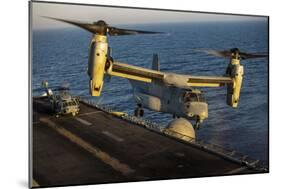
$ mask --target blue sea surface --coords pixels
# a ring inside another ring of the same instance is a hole
[[[219,76],[224,74],[229,60],[208,55],[194,50],[199,49],[213,49],[222,50],[237,47],[242,51],[251,52],[268,52],[268,23],[264,21],[243,21],[245,22],[185,23],[138,25],[122,26],[126,28],[166,32],[164,34],[109,37],[109,43],[112,48],[114,60],[147,68],[151,67],[152,53],[159,53],[161,71],[172,72],[183,74]],[[202,125],[201,129],[197,131],[197,138],[222,146],[228,149],[233,149],[257,159],[268,162],[268,70],[269,64],[266,58],[241,61],[244,66],[244,79],[238,108],[234,109],[226,105],[226,88],[203,88],[209,107],[209,117]],[[109,106],[119,111],[124,111],[132,114],[136,106],[132,94],[132,90],[128,80],[115,77],[108,83],[105,82],[102,97],[89,97],[88,90],[88,76],[86,72],[88,60],[88,47],[91,34],[78,28],[72,27],[67,29],[33,30],[32,89],[40,88],[42,80],[48,80],[50,86],[56,86],[66,82],[70,83],[72,94],[87,96],[100,104]],[[172,115],[145,110],[145,118],[161,124],[166,125],[172,120]],[[33,92],[34,96],[39,94]]]

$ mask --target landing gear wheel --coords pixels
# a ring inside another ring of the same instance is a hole
[[[139,117],[140,115],[140,109],[138,108],[136,108],[134,112],[134,116]]]
[[[143,117],[144,115],[144,110],[142,109],[140,109],[140,117]]]
[[[136,117],[143,117],[144,113],[144,110],[143,109],[138,107],[138,108],[135,109],[134,114]]]
[[[200,122],[196,121],[195,126],[194,124],[194,129],[197,130],[201,129],[200,128]]]
[[[198,118],[197,118],[196,122],[193,127],[194,127],[195,130],[199,130],[200,129],[200,125],[202,121]]]

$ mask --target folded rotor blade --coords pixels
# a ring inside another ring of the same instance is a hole
[[[54,91],[63,91],[70,90],[70,88],[66,87],[61,87],[52,89]]]

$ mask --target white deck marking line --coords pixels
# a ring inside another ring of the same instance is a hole
[[[243,166],[238,168],[237,168],[228,172],[225,173],[228,174],[233,174],[238,173],[247,169],[249,168],[247,166]]]
[[[93,124],[85,120],[78,117],[74,118],[81,123],[88,126],[89,126]]]
[[[91,112],[79,114],[79,116],[88,115],[97,113],[101,113],[103,111],[93,111],[95,112]]]
[[[107,131],[102,131],[103,134],[119,142],[123,142],[124,140],[124,139],[117,136]]]
[[[36,180],[32,179],[32,187],[39,187],[40,186]]]
[[[46,118],[40,118],[40,121],[47,124],[48,126],[56,131],[61,135],[65,137],[75,144],[81,147],[106,164],[110,166],[115,170],[123,174],[123,175],[127,175],[135,172],[135,170],[131,168],[126,164],[122,163],[117,159],[113,157],[110,156],[110,155],[98,148],[85,141],[81,138],[67,130],[57,125],[52,121]]]

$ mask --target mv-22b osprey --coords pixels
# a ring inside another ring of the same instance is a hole
[[[183,126],[189,129],[186,133],[195,137],[193,128],[188,120],[195,120],[193,127],[197,129],[204,119],[208,118],[208,105],[204,98],[203,93],[195,87],[217,87],[226,86],[227,89],[226,102],[231,107],[236,108],[238,104],[243,77],[243,67],[240,63],[240,59],[267,57],[267,53],[257,53],[253,54],[243,53],[236,48],[226,51],[216,51],[208,50],[207,53],[214,55],[226,57],[230,57],[230,62],[226,70],[226,75],[217,77],[185,75],[161,72],[159,68],[158,56],[154,54],[152,69],[147,69],[122,63],[116,61],[110,56],[110,52],[107,40],[107,36],[129,35],[142,34],[158,34],[162,32],[157,32],[134,30],[122,29],[110,26],[105,22],[101,20],[93,23],[85,23],[55,18],[50,18],[52,19],[68,23],[79,27],[91,32],[93,36],[90,42],[88,67],[89,83],[89,91],[92,96],[100,96],[103,87],[104,79],[104,75],[115,76],[126,78],[130,81],[133,89],[133,93],[137,106],[135,113],[136,116],[143,116],[143,107],[155,111],[168,113],[172,114],[175,118],[182,118],[173,120],[169,125],[172,128],[180,127],[175,131],[181,132]]]

